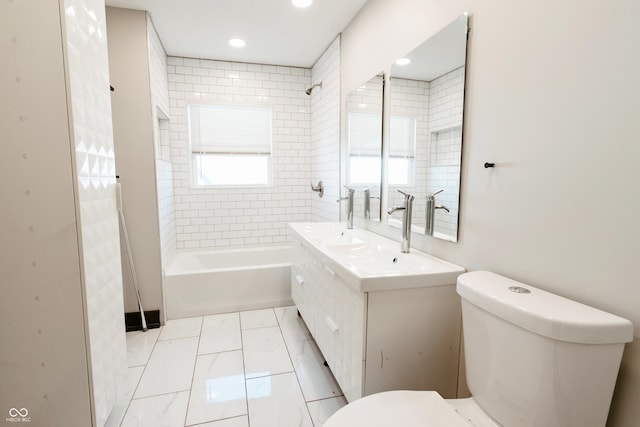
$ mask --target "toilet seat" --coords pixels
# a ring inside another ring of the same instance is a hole
[[[343,407],[327,420],[323,427],[351,427],[355,426],[382,427],[396,426],[411,427],[471,427],[436,391],[409,391],[403,390],[378,393],[357,400]]]

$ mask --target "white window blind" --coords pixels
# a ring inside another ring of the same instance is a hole
[[[381,146],[382,118],[380,113],[349,112],[348,132],[349,138],[349,156],[379,156],[381,151]]]
[[[191,147],[192,154],[256,154],[267,155],[271,153],[271,107],[212,105],[189,104],[189,124]]]
[[[390,157],[398,157],[411,158],[415,157],[416,127],[416,121],[415,117],[401,116],[391,116],[390,131]]]

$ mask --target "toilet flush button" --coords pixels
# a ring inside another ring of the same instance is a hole
[[[511,286],[513,287],[509,287],[509,290],[515,293],[527,294],[532,292],[531,291],[523,287],[517,286]]]

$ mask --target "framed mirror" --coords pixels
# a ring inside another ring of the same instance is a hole
[[[383,91],[384,87],[384,75],[380,73],[357,87],[357,88],[347,95],[345,103],[345,126],[347,153],[347,161],[346,186],[355,190],[354,203],[354,216],[375,221],[380,221],[381,163],[382,140]]]
[[[414,195],[412,231],[455,242],[458,235],[458,212],[460,192],[460,176],[467,33],[467,15],[465,14],[440,31],[392,65],[389,81],[389,133],[387,155],[387,207],[402,205],[403,197],[396,189]],[[387,223],[392,226],[400,226],[400,220],[390,216]]]

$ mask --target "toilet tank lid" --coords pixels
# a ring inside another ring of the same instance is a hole
[[[488,271],[476,271],[461,274],[457,280],[457,291],[463,299],[505,320],[538,334],[560,341],[588,344],[609,344],[630,342],[633,338],[633,326],[631,322],[623,318],[516,281]]]

